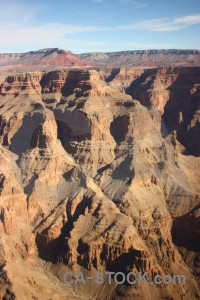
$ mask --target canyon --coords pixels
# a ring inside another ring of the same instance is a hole
[[[22,64],[20,55],[0,56],[0,174],[0,299],[108,299],[112,300],[129,299],[199,299],[200,295],[200,116],[200,78],[199,53],[194,52],[197,58],[191,64],[197,66],[188,66],[188,59],[183,67],[179,65],[183,57],[173,66],[158,67],[157,62],[149,67],[142,63],[133,67],[132,63],[117,62],[115,67],[109,62],[105,68],[103,61],[106,56],[98,56],[98,67],[92,58],[85,55],[74,56],[68,53],[74,60],[74,65],[70,59],[58,69],[56,60],[52,70],[42,70],[40,62],[32,72],[27,70],[35,61],[28,63],[30,56]],[[71,270],[75,273],[82,271],[87,277],[97,271],[130,272],[148,272],[149,281],[157,275],[185,275],[186,285],[163,285],[129,284],[117,285],[114,281],[109,285],[106,279],[103,285],[97,285],[92,281],[82,284],[67,285],[64,281],[64,273]],[[53,64],[48,60],[53,50],[42,64],[42,68],[47,69]],[[19,67],[19,71],[13,71]]]

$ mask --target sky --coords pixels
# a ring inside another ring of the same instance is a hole
[[[102,0],[33,0],[0,0],[0,53],[11,52],[24,52],[46,48],[60,48],[69,50],[75,53],[96,52],[105,52],[148,49],[200,49],[200,0]]]

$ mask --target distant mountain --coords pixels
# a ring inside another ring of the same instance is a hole
[[[171,49],[173,50],[145,50],[127,51],[117,52],[103,53],[101,52],[80,54],[78,58],[86,60],[97,66],[122,67],[122,66],[141,67],[151,67],[174,66],[200,66],[200,50],[177,50]]]
[[[47,48],[36,51],[32,51],[24,53],[6,53],[0,54],[0,71],[33,71],[40,70],[48,71],[63,68],[72,68],[105,67],[151,67],[186,66],[200,66],[200,50],[146,50],[128,51],[104,53],[100,52],[92,53],[85,53],[77,55],[69,51],[57,48]]]
[[[0,70],[7,70],[9,71],[15,69],[15,70],[28,69],[29,71],[33,69],[40,69],[38,70],[45,69],[54,69],[60,67],[65,67],[69,68],[76,67],[87,67],[90,63],[81,59],[75,54],[69,51],[57,48],[49,48],[36,51],[32,51],[25,53],[10,53],[0,54]]]

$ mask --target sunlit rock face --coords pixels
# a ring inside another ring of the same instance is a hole
[[[200,159],[200,93],[200,68],[179,68],[113,68],[63,70],[2,75],[0,79],[0,241],[1,268],[0,273],[0,295],[2,299],[42,299],[69,299],[197,299],[199,288],[199,255]],[[69,269],[77,272],[81,269],[86,275],[98,270],[128,273],[133,272],[147,272],[150,281],[157,275],[167,275],[181,274],[187,278],[185,285],[132,285],[125,284],[117,286],[112,279],[112,284],[97,285],[93,282],[75,285],[64,285],[64,273]]]

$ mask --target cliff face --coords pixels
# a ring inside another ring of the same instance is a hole
[[[1,273],[1,297],[12,295],[19,299],[40,299],[42,294],[44,299],[88,299],[92,297],[99,299],[124,299],[136,297],[140,299],[197,299],[199,287],[199,216],[200,194],[199,182],[200,178],[199,126],[200,116],[200,68],[120,69],[107,68],[98,70],[76,70],[14,74],[0,77],[0,161],[0,223],[2,258]],[[75,271],[83,270],[88,274],[97,270],[108,270],[118,272],[148,272],[150,281],[156,274],[166,275],[181,274],[187,277],[186,285],[165,285],[117,286],[113,283],[109,285],[98,286],[93,283],[82,285],[67,286],[63,284],[64,274],[68,267]]]
[[[130,94],[133,98],[138,99],[143,105],[156,107],[163,115],[163,121],[168,133],[174,132],[177,136],[177,138],[186,148],[191,154],[198,156],[200,155],[200,146],[199,142],[200,130],[199,122],[200,114],[199,115],[200,103],[199,99],[200,93],[200,82],[199,73],[200,69],[197,67],[195,68],[186,68],[152,69],[145,72],[127,88],[126,92]]]

